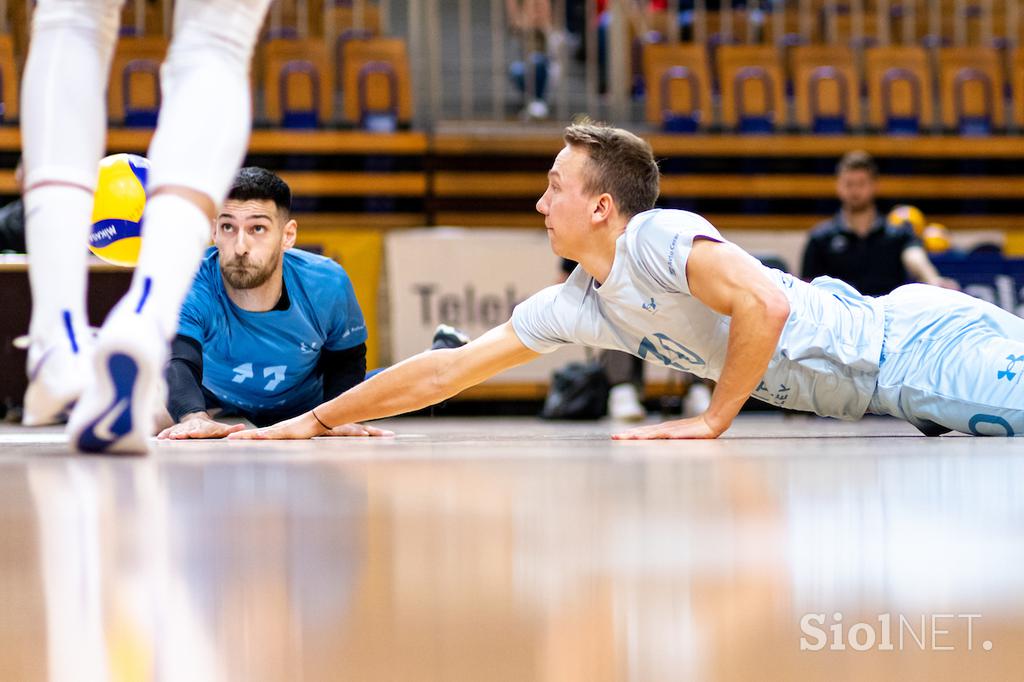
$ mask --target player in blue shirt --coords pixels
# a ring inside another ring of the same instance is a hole
[[[213,227],[214,246],[208,250],[181,311],[179,328],[166,374],[169,391],[167,409],[174,425],[160,432],[160,438],[218,438],[242,427],[214,421],[212,412],[242,416],[259,425],[300,414],[364,380],[366,372],[366,326],[350,280],[343,268],[331,259],[292,248],[296,240],[297,222],[290,218],[291,190],[283,180],[267,170],[251,167],[240,170]],[[385,435],[387,431],[356,425],[345,425],[333,431],[337,435]]]

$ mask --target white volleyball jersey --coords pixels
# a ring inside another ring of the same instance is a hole
[[[717,381],[725,363],[730,320],[690,295],[686,274],[686,261],[696,237],[726,242],[717,229],[700,216],[686,211],[653,209],[633,217],[617,241],[614,261],[606,282],[600,285],[579,266],[564,283],[542,290],[515,308],[511,320],[518,338],[533,351],[547,353],[566,343],[624,351],[650,361]],[[809,284],[780,271],[765,267],[765,273],[789,299],[790,314],[766,373],[752,395],[770,404],[845,419],[856,419],[863,415],[875,390],[884,332],[884,308],[878,300],[863,296],[841,281],[823,277]]]

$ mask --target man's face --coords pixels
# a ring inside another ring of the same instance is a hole
[[[837,178],[837,194],[843,206],[847,211],[857,213],[868,209],[874,204],[875,194],[875,180],[867,170],[843,170]]]
[[[295,242],[295,221],[285,220],[272,200],[248,200],[240,201],[228,199],[224,204],[213,228],[213,240],[219,252],[221,272],[226,283],[233,289],[251,289],[261,286],[274,276],[280,277],[283,252]]]
[[[545,224],[553,250],[557,255],[573,259],[580,251],[580,246],[589,236],[597,198],[586,194],[584,188],[586,165],[589,158],[585,150],[567,145],[557,156],[548,175],[548,187],[536,205],[537,211],[545,216]]]

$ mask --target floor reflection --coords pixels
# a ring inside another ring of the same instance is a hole
[[[872,438],[821,440],[798,444],[743,437],[686,450],[662,444],[626,449],[596,438],[557,438],[542,430],[503,438],[488,429],[433,440],[428,425],[423,439],[258,449],[166,448],[140,461],[11,455],[0,468],[0,568],[4,573],[0,637],[0,680],[527,680],[597,682],[604,680],[1017,679],[1024,662],[1024,458],[1002,440],[989,452],[964,453],[966,439],[932,441],[931,449],[895,456]],[[801,640],[813,645],[825,637],[822,650],[801,650]]]

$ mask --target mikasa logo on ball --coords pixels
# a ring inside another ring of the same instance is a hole
[[[118,154],[107,157],[100,162],[92,216],[92,228],[89,238],[89,248],[99,258],[109,263],[131,268],[136,264],[141,246],[142,218],[146,203],[146,186],[149,164],[145,157],[129,154]]]
[[[118,230],[114,227],[104,227],[106,228],[96,229],[90,234],[89,239],[90,244],[94,245],[100,243],[107,242],[114,238],[118,235]]]

